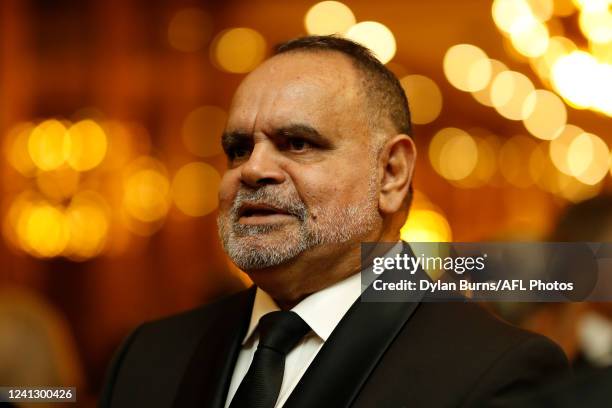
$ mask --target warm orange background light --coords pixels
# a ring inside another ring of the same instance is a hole
[[[88,391],[96,395],[112,351],[136,323],[190,308],[241,288],[246,280],[224,255],[217,233],[218,189],[227,164],[219,142],[231,109],[232,96],[241,80],[272,54],[276,43],[310,33],[343,35],[364,45],[399,78],[413,112],[413,140],[417,148],[413,208],[400,233],[404,239],[419,241],[470,241],[500,239],[547,239],[567,206],[612,191],[612,44],[609,11],[588,0],[402,1],[308,1],[156,2],[119,1],[61,2],[45,8],[38,3],[7,0],[0,7],[0,50],[4,63],[0,65],[0,216],[2,224],[0,247],[0,285],[15,285],[48,300],[63,312],[76,339]]]

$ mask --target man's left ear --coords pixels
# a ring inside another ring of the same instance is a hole
[[[385,144],[380,156],[379,167],[379,171],[382,170],[382,178],[379,199],[379,209],[382,213],[391,214],[399,211],[408,193],[413,174],[416,156],[416,149],[413,140],[408,136],[404,134],[399,134],[388,140]]]

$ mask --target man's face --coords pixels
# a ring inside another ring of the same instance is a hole
[[[234,262],[245,271],[267,268],[286,263],[323,246],[332,253],[361,240],[382,225],[378,210],[378,183],[375,148],[369,133],[363,95],[358,92],[359,76],[346,56],[331,52],[294,52],[273,57],[246,78],[237,91],[230,109],[227,127],[223,137],[223,145],[228,158],[228,169],[221,181],[218,226],[225,250]]]

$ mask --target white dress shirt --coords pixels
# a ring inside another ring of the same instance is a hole
[[[347,278],[308,296],[290,310],[296,313],[310,326],[311,330],[286,356],[283,380],[275,408],[282,407],[325,342],[348,310],[374,278],[371,272],[372,265],[362,271],[365,279],[362,283],[361,273],[356,273]],[[259,341],[259,334],[256,330],[260,318],[266,314],[280,309],[271,296],[261,289],[257,288],[248,330],[242,342],[242,346],[233,373],[224,408],[229,408],[230,403],[249,368]],[[388,257],[393,257],[401,252],[403,248],[402,242],[398,242],[383,256]]]
[[[307,297],[290,310],[296,313],[310,326],[311,330],[286,356],[283,380],[275,408],[281,408],[325,342],[344,315],[361,294],[361,285],[360,272],[349,277]],[[225,407],[228,407],[250,365],[259,341],[259,334],[256,330],[260,318],[266,314],[280,309],[271,296],[259,288],[257,289],[248,330],[242,342],[242,347],[235,366],[226,400]]]

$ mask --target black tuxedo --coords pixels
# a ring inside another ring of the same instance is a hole
[[[467,303],[364,303],[357,301],[325,344],[286,403],[284,407],[445,407],[470,406],[542,383],[549,375],[566,370],[567,362],[559,348],[544,338],[512,327],[498,321],[476,305]],[[99,407],[223,407],[240,344],[248,325],[255,289],[251,288],[217,302],[186,313],[143,325],[131,334],[114,358]]]
[[[367,303],[358,299],[340,322],[319,352],[285,404],[285,408],[342,407],[460,407],[481,406],[542,384],[554,375],[567,371],[568,363],[560,348],[545,338],[510,326],[494,318],[477,305],[464,302],[409,302]],[[255,289],[251,288],[216,302],[185,313],[142,325],[127,338],[112,362],[100,401],[100,407],[195,408],[223,408],[241,343],[249,324]]]

